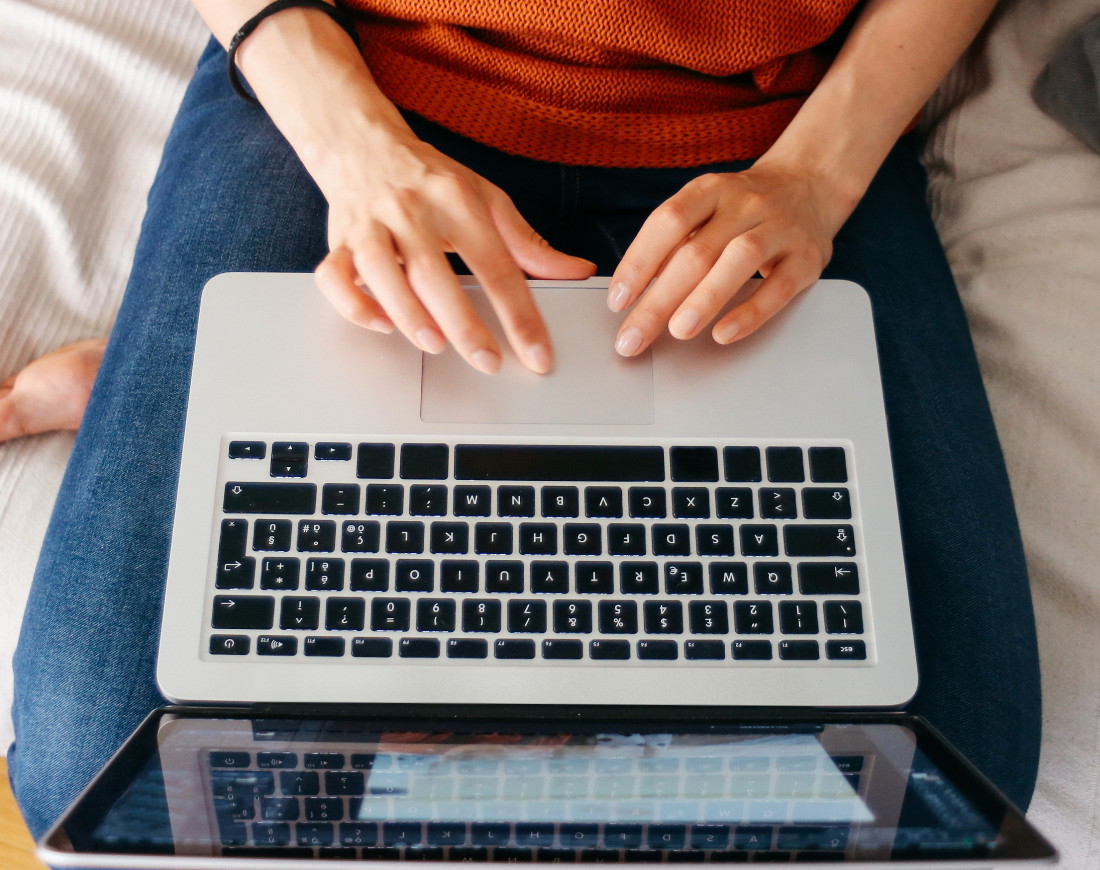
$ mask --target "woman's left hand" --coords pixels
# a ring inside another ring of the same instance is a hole
[[[741,173],[711,173],[696,178],[651,213],[625,254],[612,279],[607,303],[618,312],[638,302],[619,328],[615,349],[624,356],[633,356],[648,347],[666,325],[674,338],[692,339],[711,323],[757,272],[764,278],[748,298],[738,302],[711,329],[714,340],[724,345],[753,332],[819,278],[831,255],[833,238],[855,204],[834,193],[819,179],[785,167],[769,165],[766,157]]]

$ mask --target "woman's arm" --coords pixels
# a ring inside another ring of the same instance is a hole
[[[423,351],[439,352],[447,339],[472,366],[490,373],[500,368],[500,350],[486,326],[478,318],[449,265],[446,252],[457,252],[480,280],[518,358],[533,371],[546,372],[554,365],[550,340],[522,274],[548,278],[580,278],[592,275],[593,265],[550,248],[520,216],[507,196],[498,188],[419,140],[375,83],[355,45],[337,23],[318,10],[291,8],[266,18],[240,46],[236,62],[265,109],[295,151],[329,203],[329,254],[316,271],[318,286],[341,313],[356,323],[385,332],[396,326]],[[224,46],[242,24],[267,4],[262,0],[194,0],[195,6]]]
[[[758,271],[764,279],[755,292],[720,319],[711,332],[715,340],[724,344],[750,334],[820,276],[831,255],[833,239],[859,201],[890,150],[989,15],[997,0],[869,0],[858,16],[835,62],[776,143],[747,172],[701,176],[660,206],[645,223],[614,274],[608,302],[615,311],[639,301],[618,332],[617,349],[630,356],[646,348],[666,326],[676,338],[692,338],[711,322],[742,286]]]

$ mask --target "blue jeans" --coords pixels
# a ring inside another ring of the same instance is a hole
[[[201,60],[170,137],[153,189],[126,296],[55,508],[29,601],[16,658],[15,745],[9,756],[14,790],[33,833],[40,834],[149,711],[164,702],[155,684],[154,661],[199,293],[207,279],[223,271],[301,271],[313,269],[325,253],[326,206],[318,190],[261,109],[237,99],[225,82],[225,53],[213,43]],[[923,176],[911,138],[899,143],[837,241],[827,275],[855,280],[870,291],[878,333],[918,646],[921,687],[910,708],[925,715],[1022,807],[1028,803],[1036,774],[1040,728],[1039,674],[1028,583],[1009,486],[957,292],[925,205]],[[594,261],[608,275],[650,211],[700,171],[741,169],[745,164],[697,169],[628,170],[562,166],[503,155],[412,117],[419,135],[508,191],[533,226],[555,246]]]

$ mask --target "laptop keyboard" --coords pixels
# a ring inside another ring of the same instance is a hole
[[[438,443],[248,435],[225,439],[209,599],[210,628],[203,644],[208,655],[345,661],[388,659],[417,663],[604,664],[639,660],[654,666],[862,665],[871,658],[853,460],[845,443],[710,444]]]

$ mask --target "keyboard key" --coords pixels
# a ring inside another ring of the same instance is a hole
[[[499,632],[501,628],[501,602],[494,600],[463,600],[462,605],[462,630],[469,632]]]
[[[317,630],[319,623],[320,599],[311,597],[283,597],[280,608],[280,628],[286,630]]]
[[[583,643],[579,640],[553,638],[542,640],[542,654],[544,659],[553,660],[579,660],[583,658]]]
[[[654,601],[647,601],[643,604],[645,632],[649,634],[683,633],[683,610],[680,602]]]
[[[535,659],[535,641],[530,639],[497,639],[494,644],[494,656],[499,659]]]
[[[376,516],[398,516],[404,512],[404,487],[396,484],[368,484],[366,491],[366,497],[364,510],[366,514]]]
[[[276,752],[267,751],[257,753],[257,767],[264,769],[285,769],[297,767],[298,757],[296,753],[290,752]]]
[[[405,658],[438,658],[440,654],[440,641],[436,638],[406,638],[400,640],[398,646],[399,656]]]
[[[819,646],[816,640],[782,640],[779,644],[779,658],[783,660],[818,660],[820,656]]]
[[[826,632],[832,634],[861,634],[864,629],[861,603],[857,601],[832,601],[824,603],[824,612]]]
[[[251,557],[240,557],[228,562],[219,562],[215,579],[215,586],[219,589],[252,589],[254,585],[255,573],[255,559]]]
[[[480,580],[479,573],[480,567],[477,562],[470,560],[444,560],[441,564],[440,592],[478,592]]]
[[[417,560],[398,559],[394,571],[394,589],[398,592],[429,592],[434,591],[434,562],[425,559]]]
[[[333,637],[311,637],[305,639],[303,649],[305,656],[322,657],[340,657],[344,655],[345,643],[343,638]]]
[[[685,524],[654,524],[651,531],[652,535],[652,550],[655,555],[664,556],[683,556],[690,555],[690,544],[691,540],[690,527]]]
[[[622,562],[620,566],[620,590],[622,594],[648,594],[653,595],[659,593],[658,565],[654,562]]]
[[[367,479],[388,480],[394,478],[395,454],[394,444],[380,443],[359,443],[357,453],[357,477],[361,479]]]
[[[261,655],[278,656],[293,656],[297,654],[298,642],[294,636],[279,636],[261,635],[257,640],[257,653]]]
[[[331,846],[334,841],[334,831],[332,823],[299,823],[296,827],[296,837],[298,846],[321,847]]]
[[[268,822],[285,822],[296,821],[300,816],[301,811],[298,797],[266,797],[260,800],[260,818]]]
[[[275,598],[268,596],[235,596],[237,595],[214,596],[212,623],[212,628],[221,629],[270,629],[273,625]]]
[[[670,465],[671,477],[673,481],[704,482],[714,482],[718,480],[718,457],[716,448],[707,446],[672,446],[670,450]]]
[[[340,753],[333,753],[311,752],[305,754],[303,758],[303,763],[305,768],[309,769],[332,770],[344,767],[346,760],[344,755]]]
[[[838,563],[810,562],[799,564],[797,570],[800,590],[803,595],[859,595],[859,576],[857,563],[846,562]]]
[[[445,444],[428,444],[406,443],[401,446],[400,455],[400,476],[404,479],[444,480],[448,477],[449,455],[449,447]]]
[[[610,848],[636,849],[641,845],[643,837],[643,828],[641,824],[605,824],[603,840],[605,847]]]
[[[664,449],[654,446],[466,444],[455,446],[455,478],[461,480],[566,481],[614,482],[631,481],[661,481],[665,480]]]
[[[453,495],[452,510],[455,516],[487,517],[491,515],[491,489],[487,486],[455,486]]]
[[[476,523],[474,531],[474,545],[475,553],[482,555],[510,555],[513,551],[513,529],[511,525],[506,523]]]
[[[326,603],[326,611],[325,628],[329,631],[340,631],[347,630],[360,631],[364,628],[365,612],[365,603],[363,599],[357,598],[329,598]]]
[[[754,586],[757,594],[768,594],[787,595],[792,594],[793,590],[791,567],[788,563],[768,563],[758,562],[753,565]]]
[[[725,602],[691,601],[688,605],[690,631],[695,634],[727,634],[729,629],[727,609]]]
[[[766,640],[741,640],[732,642],[731,649],[733,658],[739,660],[769,660],[773,658],[771,642]]]
[[[703,593],[703,571],[701,563],[693,562],[666,562],[664,568],[664,583],[666,595],[699,595]]]
[[[575,588],[577,593],[582,595],[603,594],[612,594],[614,590],[614,565],[610,562],[578,562],[575,566]]]
[[[707,518],[711,517],[709,493],[705,488],[676,487],[672,490],[673,516],[680,519],[691,518]]]
[[[409,502],[409,513],[415,516],[446,516],[449,493],[446,487],[442,485],[414,485],[410,487]]]
[[[734,605],[734,619],[735,629],[738,634],[770,634],[774,632],[773,612],[770,602],[750,601],[736,601]]]
[[[623,640],[593,639],[589,645],[589,653],[591,658],[595,660],[630,660],[630,641]]]
[[[371,630],[376,631],[408,631],[410,627],[410,603],[407,599],[387,598],[376,598],[371,601]]]
[[[719,525],[713,524],[700,524],[696,529],[696,549],[699,556],[731,556],[735,555],[733,526],[728,524]]]
[[[686,640],[684,646],[684,655],[687,660],[722,660],[726,657],[724,643],[719,640]]]
[[[599,632],[606,634],[635,634],[638,630],[638,624],[637,603],[633,601],[602,601],[598,603],[599,625]]]
[[[222,512],[236,514],[310,514],[315,511],[317,491],[316,485],[311,483],[263,482],[250,483],[243,482],[229,482],[225,484]]]
[[[608,529],[608,554],[618,556],[642,556],[646,554],[646,533],[645,526],[641,524],[609,524]]]
[[[282,795],[304,796],[311,795],[318,795],[320,791],[320,774],[314,771],[281,771],[279,775],[279,785]]]
[[[844,488],[812,488],[808,487],[802,490],[803,509],[804,516],[808,519],[851,519],[852,511],[849,491]]]
[[[580,556],[600,555],[602,551],[602,540],[601,527],[597,524],[565,523],[563,529],[563,551],[565,555]]]
[[[529,600],[516,600],[508,602],[508,631],[515,633],[545,633],[547,629],[547,611],[545,601]]]
[[[305,588],[310,591],[341,591],[344,586],[344,562],[339,559],[320,559],[310,558],[306,562]]]
[[[359,592],[366,591],[389,591],[389,561],[382,559],[352,559],[350,565],[350,590]]]
[[[318,460],[327,461],[350,461],[352,454],[352,444],[345,442],[318,442],[314,448],[314,458]]]
[[[531,592],[542,594],[564,594],[569,592],[569,565],[565,562],[536,561],[531,563]]]
[[[456,605],[453,599],[418,599],[417,604],[417,630],[422,631],[454,631],[456,626]]]
[[[826,644],[826,653],[828,658],[832,660],[865,660],[867,656],[865,642],[861,640],[828,640]]]
[[[361,490],[358,484],[325,484],[322,488],[322,514],[348,514],[353,515],[359,513]]]
[[[344,818],[344,801],[338,797],[315,797],[304,799],[304,815],[306,820],[311,822],[336,820]]]
[[[551,523],[521,523],[519,527],[519,553],[526,555],[553,555],[558,553],[558,527]]]
[[[487,657],[487,641],[483,639],[467,638],[451,638],[447,644],[447,657],[455,658],[483,659]]]
[[[723,448],[723,470],[725,480],[731,482],[758,482],[762,479],[761,474],[761,461],[759,448],[754,446],[728,446]]]
[[[849,525],[786,525],[784,529],[785,555],[792,557],[817,556],[854,556],[856,552],[854,529]]]
[[[297,549],[301,552],[331,552],[335,550],[336,526],[334,521],[301,521],[298,525],[298,536]]]
[[[390,657],[392,653],[392,639],[386,638],[357,637],[352,639],[351,652],[353,657],[364,657],[379,658]]]
[[[723,519],[750,519],[754,517],[753,491],[749,488],[733,487],[721,487],[715,490],[715,508],[716,516]]]
[[[377,552],[379,548],[380,534],[380,524],[376,521],[367,521],[365,522],[346,522],[342,525],[341,542],[341,551],[346,552]]]
[[[741,553],[745,556],[775,556],[779,555],[778,544],[778,529],[772,525],[741,525],[740,532]]]
[[[308,469],[309,445],[303,442],[274,442],[271,449],[270,476],[275,477],[305,477]]]
[[[816,483],[845,483],[848,479],[848,475],[844,447],[811,447],[808,451],[810,470],[810,480]]]
[[[791,519],[797,517],[797,502],[795,489],[786,487],[778,488],[762,488],[759,493],[760,516],[765,519]]]
[[[223,519],[220,524],[219,551],[219,563],[230,562],[244,558],[247,553],[247,547],[248,525],[247,521],[240,519]]]
[[[524,592],[524,562],[511,562],[487,561],[485,565],[485,592],[500,592],[514,594]]]
[[[264,520],[255,520],[253,534],[253,549],[264,551],[287,551],[291,549],[293,527],[290,520]]]
[[[579,516],[579,495],[577,487],[559,486],[544,486],[541,492],[541,508],[543,517],[568,518],[575,518]]]
[[[535,513],[535,491],[533,486],[500,486],[497,490],[497,514],[503,517],[533,517]]]
[[[261,589],[270,590],[296,590],[299,585],[300,559],[291,557],[278,557],[262,559],[260,582]]]
[[[430,529],[430,551],[435,554],[464,554],[469,552],[469,528],[466,523],[446,522],[432,522]]]
[[[685,825],[663,824],[650,824],[648,830],[647,842],[650,848],[655,849],[682,850],[687,840],[687,829]]]
[[[554,629],[556,633],[590,633],[592,629],[592,606],[590,601],[555,601],[553,605]]]
[[[261,441],[231,441],[228,448],[228,457],[231,459],[262,459],[266,458],[267,447],[265,442]]]
[[[211,635],[209,650],[211,655],[247,655],[250,651],[250,638],[246,635]]]
[[[638,659],[647,660],[674,660],[678,658],[678,646],[675,640],[639,640],[637,644]]]
[[[779,605],[779,621],[780,631],[785,634],[817,634],[819,629],[818,613],[816,603],[810,602],[782,601]]]
[[[748,578],[747,567],[744,563],[724,562],[711,562],[708,567],[711,594],[722,595],[748,595]]]
[[[647,487],[631,487],[628,492],[628,503],[629,515],[633,518],[663,518],[667,516],[666,492],[663,488]]]
[[[467,840],[467,826],[465,822],[442,821],[434,821],[427,824],[427,830],[426,843],[435,846],[462,846]]]
[[[769,447],[765,449],[765,454],[769,480],[773,482],[801,482],[805,480],[802,451],[800,447],[783,446],[785,447]]]
[[[622,490],[616,487],[586,487],[584,491],[585,505],[585,516],[592,518],[616,518],[623,516],[623,501]]]

